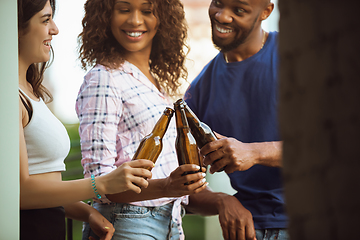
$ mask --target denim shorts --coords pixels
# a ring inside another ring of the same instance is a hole
[[[115,231],[112,240],[167,240],[179,240],[179,231],[176,224],[172,219],[172,209],[173,205],[172,203],[157,207],[144,207],[121,203],[114,203],[106,204],[94,203],[93,207],[97,210],[114,225]],[[89,224],[85,223],[83,231],[83,240],[88,240],[90,235],[98,239],[90,229]]]
[[[260,229],[262,230],[256,229],[256,236],[257,240],[289,240],[290,238],[288,234],[287,229]]]

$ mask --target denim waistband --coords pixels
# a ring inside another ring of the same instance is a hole
[[[146,206],[139,206],[126,203],[113,203],[113,202],[108,204],[94,203],[95,204],[103,205],[115,209],[117,213],[126,213],[130,212],[138,214],[145,214],[149,212],[151,212],[151,214],[160,214],[165,216],[169,216],[172,214],[173,202],[166,204],[162,206],[154,206],[150,207]]]

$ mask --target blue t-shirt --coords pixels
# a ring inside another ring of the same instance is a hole
[[[278,125],[278,113],[277,109],[278,95],[278,69],[277,32],[271,32],[263,48],[257,53],[249,58],[239,62],[226,63],[222,51],[206,65],[202,71],[191,84],[185,95],[186,102],[198,117],[215,131],[225,136],[235,138],[245,143],[272,141],[280,141]],[[234,196],[252,213],[256,229],[275,228],[287,228],[287,219],[284,208],[284,201],[281,168],[269,167],[256,165],[246,171],[237,171],[229,175],[232,187],[238,192]]]

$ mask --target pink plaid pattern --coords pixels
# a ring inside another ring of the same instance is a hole
[[[168,96],[157,89],[142,73],[137,67],[126,61],[120,69],[111,70],[101,65],[97,65],[87,73],[80,88],[76,102],[76,110],[80,123],[79,132],[81,140],[82,162],[85,179],[92,174],[96,176],[108,173],[126,161],[130,161],[143,137],[150,133],[166,107],[173,107],[172,103]],[[173,118],[163,139],[163,149],[152,172],[153,179],[166,178],[178,165],[175,147],[176,131],[175,119]],[[178,223],[179,228],[182,238],[183,234],[181,223],[181,203],[188,204],[188,195],[180,198],[163,198],[130,203],[139,206],[160,206],[174,201],[173,220]]]

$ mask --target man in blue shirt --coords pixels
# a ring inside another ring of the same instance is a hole
[[[287,230],[287,218],[285,212],[281,171],[282,163],[281,159],[282,145],[279,134],[277,113],[278,91],[278,69],[277,32],[268,33],[262,29],[261,24],[271,13],[274,7],[270,0],[212,0],[209,10],[209,14],[212,27],[212,37],[214,44],[220,51],[218,55],[206,65],[202,71],[191,84],[185,95],[186,102],[198,117],[202,121],[209,125],[218,135],[220,139],[204,146],[201,150],[201,154],[205,156],[204,165],[210,165],[210,173],[214,173],[222,169],[228,174],[232,187],[238,192],[233,196],[220,193],[214,193],[207,190],[191,196],[188,210],[204,215],[218,214],[223,233],[224,239],[254,239],[256,233],[256,239],[288,239]]]

